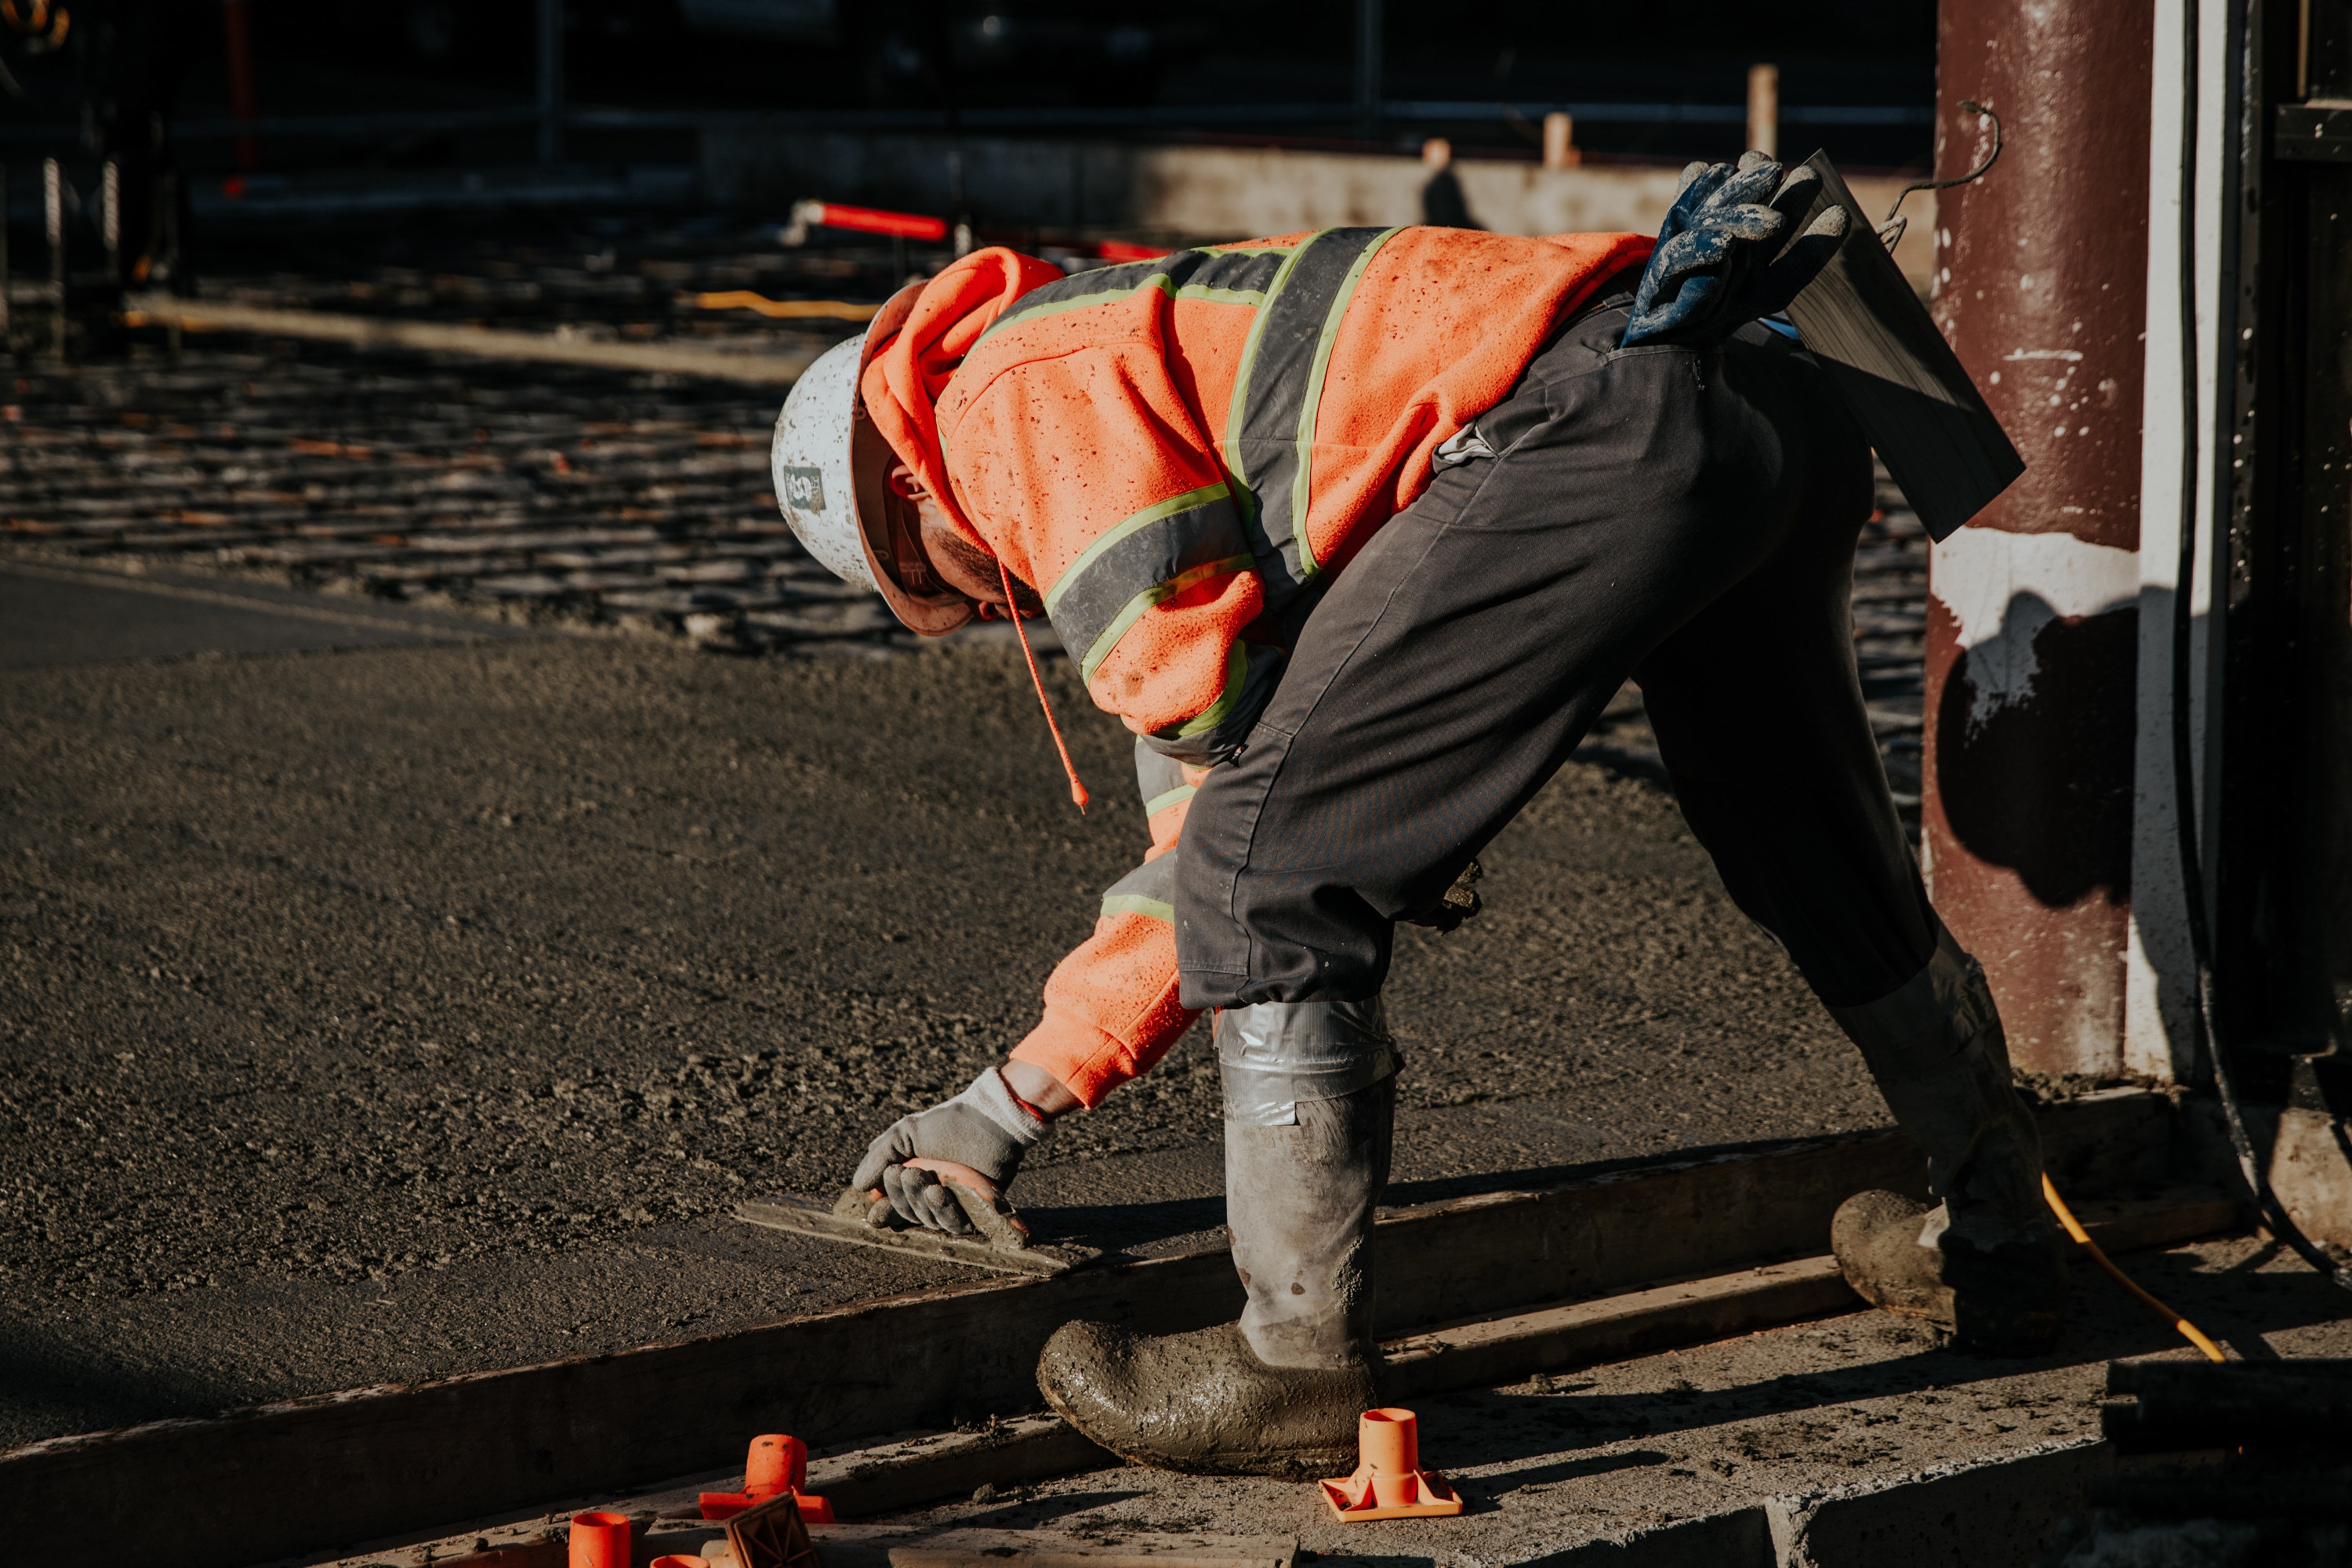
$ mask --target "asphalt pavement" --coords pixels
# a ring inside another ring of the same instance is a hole
[[[836,1190],[867,1139],[892,1117],[955,1091],[1033,1024],[1043,979],[1146,842],[1122,731],[1090,708],[1066,661],[1045,676],[1097,807],[1074,812],[1019,654],[1002,646],[746,659],[623,633],[496,640],[352,601],[373,629],[222,604],[205,652],[157,629],[209,602],[19,572],[0,593],[0,1445],[310,1393],[675,1340],[967,1277],[956,1268],[751,1229],[729,1216],[741,1198]],[[1402,933],[1391,1003],[1408,1052],[1395,1202],[1546,1180],[1588,1162],[1885,1122],[1861,1067],[1773,943],[1736,913],[1667,796],[1652,784],[1573,763],[1486,856],[1487,911],[1458,934]],[[1117,1231],[1129,1250],[1159,1250],[1213,1231],[1220,1216],[1215,1077],[1198,1029],[1156,1074],[1068,1124],[1013,1192],[1045,1231]]]

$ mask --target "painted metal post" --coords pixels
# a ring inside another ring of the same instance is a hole
[[[541,163],[557,163],[562,156],[564,101],[564,47],[565,16],[563,0],[537,0],[538,45],[537,107],[539,118],[538,153]]]
[[[1383,70],[1382,58],[1383,0],[1358,0],[1355,79],[1358,136],[1366,141],[1376,140],[1380,135]]]
[[[2147,316],[2149,14],[2146,0],[1944,0],[1939,15],[1937,174],[1964,174],[1991,149],[1992,121],[1957,105],[1974,99],[2002,117],[2005,151],[1984,180],[1938,194],[1935,316],[2029,464],[2007,494],[1932,554],[1927,619],[1922,852],[1938,912],[1988,970],[2019,1066],[2048,1071],[2112,1074],[2124,1066],[2127,932],[2132,890],[2143,395]]]
[[[67,345],[67,276],[62,171],[58,159],[47,158],[43,163],[45,226],[48,250],[54,353],[61,360],[65,357]]]
[[[1565,111],[1553,111],[1546,115],[1542,122],[1542,167],[1549,170],[1571,168],[1580,165],[1580,153],[1574,143],[1573,118]]]
[[[1769,156],[1778,157],[1779,77],[1777,66],[1768,63],[1750,66],[1748,81],[1747,149],[1761,152]]]
[[[247,0],[224,0],[223,16],[230,113],[233,120],[247,123],[256,118],[257,105]],[[234,146],[236,163],[240,171],[250,171],[258,166],[257,141],[248,133],[236,138]]]
[[[119,285],[122,276],[121,261],[121,174],[119,161],[110,158],[103,163],[101,188],[101,231],[110,286]]]
[[[2147,251],[2145,427],[2147,433],[2142,487],[2137,814],[2126,1066],[2155,1076],[2188,1078],[2196,1070],[2192,1014],[2195,968],[2183,892],[2173,745],[2173,621],[2177,595],[2188,593],[2194,619],[2191,641],[2191,742],[2201,795],[2194,804],[2205,888],[2218,888],[2216,791],[2222,641],[2219,624],[2227,602],[2211,591],[2225,534],[2227,474],[2217,494],[2216,453],[2242,449],[2231,440],[2236,377],[2228,373],[2239,340],[2235,215],[2239,46],[2230,6],[2209,0],[2197,7],[2198,58],[2189,59],[2184,0],[2155,0],[2152,103],[2146,150],[2149,232]],[[2196,324],[2192,342],[2182,338],[2183,131],[2194,131],[2190,301]],[[2189,584],[2179,583],[2183,516],[2195,533],[2196,573]]]

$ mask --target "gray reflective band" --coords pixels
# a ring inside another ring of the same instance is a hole
[[[1173,923],[1176,858],[1172,853],[1160,855],[1131,870],[1105,892],[1101,912],[1107,914],[1122,912],[1139,914]]]
[[[1134,744],[1134,759],[1139,794],[1149,810],[1153,801],[1188,787],[1181,764],[1173,759],[1163,756],[1150,748],[1142,736],[1137,736]]]
[[[1080,658],[1082,676],[1089,679],[1126,629],[1150,607],[1202,579],[1248,569],[1252,563],[1227,487],[1221,481],[1147,509],[1117,525],[1094,542],[1052,587],[1045,599],[1048,615],[1066,647]]]
[[[1387,1031],[1382,1004],[1378,996],[1360,1002],[1262,1003],[1219,1012],[1215,1030],[1225,1121],[1257,1126],[1295,1125],[1298,1102],[1342,1098],[1398,1072],[1403,1058]]]
[[[1242,482],[1250,547],[1259,563],[1267,613],[1276,612],[1303,589],[1318,570],[1306,537],[1314,422],[1329,348],[1367,262],[1397,229],[1363,227],[1326,230],[1305,242],[1270,289],[1238,370],[1234,407],[1222,446],[1229,468]]]

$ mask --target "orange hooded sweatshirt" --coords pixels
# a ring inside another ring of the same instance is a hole
[[[1035,588],[1096,701],[1143,738],[1139,773],[1154,838],[1146,864],[1109,891],[1094,935],[1058,966],[1045,991],[1045,1019],[1012,1054],[1049,1070],[1087,1105],[1154,1064],[1192,1020],[1177,1004],[1170,867],[1162,863],[1200,773],[1245,738],[1320,590],[1380,526],[1428,487],[1435,449],[1506,396],[1551,333],[1608,279],[1645,260],[1652,240],[1630,233],[1527,238],[1453,228],[1336,229],[1198,249],[1075,275],[999,247],[969,255],[929,281],[899,334],[868,363],[860,390],[877,426],[973,542]]]

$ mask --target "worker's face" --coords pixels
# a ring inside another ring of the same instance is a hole
[[[912,509],[917,520],[916,534],[935,576],[944,586],[975,603],[1000,607],[1005,605],[1004,580],[991,558],[973,547],[949,518],[945,510],[911,468],[900,463],[891,468],[887,483],[894,503]],[[1013,586],[1024,616],[1042,616],[1045,608],[1032,589],[1016,579]]]

